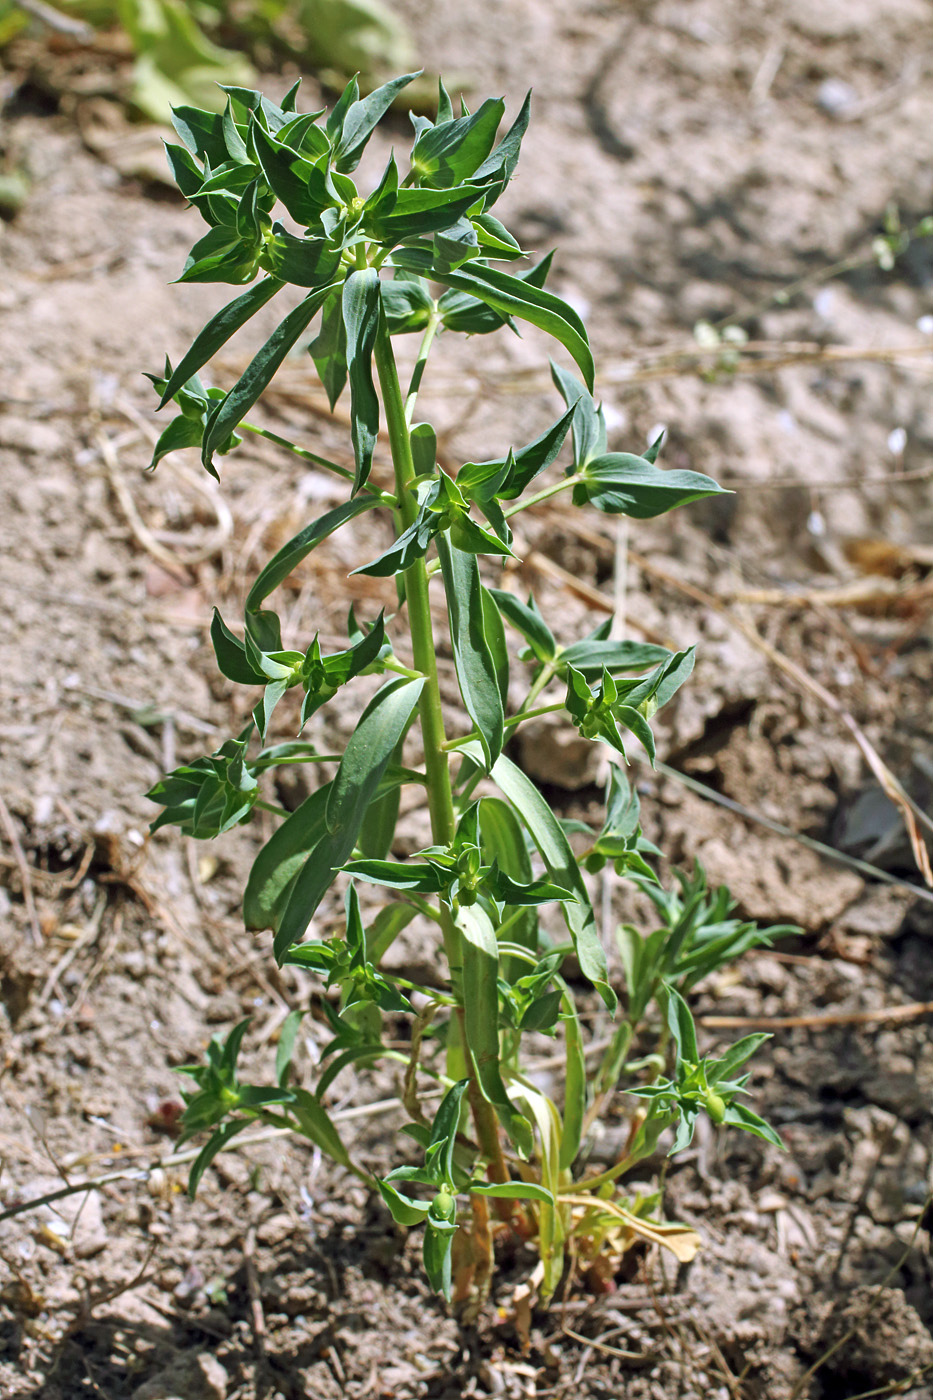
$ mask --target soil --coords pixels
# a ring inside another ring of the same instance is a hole
[[[534,117],[504,215],[527,248],[560,247],[554,286],[588,314],[613,445],[635,450],[667,424],[666,463],[711,472],[737,494],[625,533],[611,521],[546,508],[522,517],[520,575],[568,641],[606,616],[592,604],[598,589],[636,635],[700,646],[697,672],[660,729],[665,763],[760,817],[872,861],[900,883],[886,884],[714,803],[673,776],[637,768],[646,831],[674,862],[730,884],[744,917],[799,924],[801,936],[743,960],[696,993],[700,1018],[789,1018],[754,1061],[753,1105],[780,1130],[787,1151],[707,1130],[664,1173],[664,1212],[703,1234],[701,1254],[680,1270],[648,1252],[601,1297],[577,1291],[533,1319],[524,1347],[513,1298],[532,1261],[509,1257],[477,1330],[463,1334],[422,1280],[416,1237],[402,1235],[363,1187],[303,1146],[269,1139],[220,1156],[191,1204],[171,1133],[181,1064],[200,1058],[208,1036],[251,1014],[246,1068],[267,1078],[284,1012],[308,1000],[308,985],[275,970],[266,941],[243,932],[238,895],[261,834],[251,827],[197,848],[171,832],[147,840],[147,789],[165,768],[208,751],[245,718],[244,701],[216,677],[206,631],[214,601],[235,616],[255,567],[335,494],[331,482],[255,442],[225,461],[219,491],[182,455],[144,476],[156,419],[141,370],[178,356],[224,294],[215,287],[171,288],[199,222],[150,173],[148,136],[126,140],[117,107],[98,98],[58,105],[34,75],[7,74],[4,159],[32,179],[26,204],[2,227],[0,454],[3,628],[0,632],[0,1210],[90,1178],[97,1186],[0,1221],[0,1393],[16,1400],[260,1400],[490,1396],[851,1400],[862,1393],[933,1396],[933,1265],[930,1258],[933,1047],[920,1003],[933,1001],[933,919],[900,817],[869,770],[847,715],[922,806],[931,796],[929,562],[933,244],[916,239],[889,273],[870,254],[894,208],[907,228],[931,208],[933,9],[923,0],[555,4],[474,0],[430,12],[406,0],[426,68],[460,73],[515,106],[533,84]],[[422,399],[454,464],[529,438],[555,415],[536,334],[440,347]],[[378,542],[362,529],[315,552],[286,596],[289,631],[341,635],[348,594],[373,608],[386,593],[347,574]],[[377,1171],[395,1160],[402,1121],[391,1074],[342,1075],[330,1103],[359,1161]],[[600,778],[546,728],[519,755],[567,816],[596,812]],[[266,420],[334,458],[347,452],[304,365],[295,360]],[[744,329],[765,348],[751,370],[726,346],[700,360],[694,324],[751,312]],[[647,909],[617,887],[598,891],[608,912],[650,926]],[[323,714],[312,736],[340,742],[352,716]],[[251,347],[237,342],[214,368],[225,383]],[[612,1155],[614,1109],[593,1157]],[[861,264],[828,281],[820,273],[844,258]],[[313,1057],[324,1030],[311,1020],[304,1053]],[[401,955],[417,967],[428,955],[411,939]],[[597,1040],[608,1028],[594,1007],[587,1028]],[[700,1020],[710,1048],[724,1031]]]

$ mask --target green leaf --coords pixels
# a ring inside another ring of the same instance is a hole
[[[210,319],[200,332],[170,377],[160,399],[159,408],[164,407],[175,395],[231,337],[242,326],[282,288],[283,283],[272,277],[267,277],[225,306]]]
[[[483,590],[476,557],[452,546],[444,535],[438,535],[437,544],[448,602],[450,632],[458,680],[465,706],[479,733],[487,770],[500,754],[504,738],[504,712],[496,665],[484,628]]]
[[[518,813],[539,850],[552,880],[556,885],[574,892],[576,899],[562,902],[562,908],[582,971],[597,989],[609,1010],[615,1010],[616,998],[609,984],[606,959],[599,937],[594,914],[580,869],[561,825],[542,795],[528,777],[504,755],[500,755],[491,771],[492,778]],[[477,762],[481,748],[475,742],[464,746],[464,753]]]
[[[366,707],[348,743],[331,788],[326,807],[327,828],[332,835],[347,830],[352,832],[354,840],[388,763],[410,720],[424,685],[423,679],[410,680],[399,676],[380,689]]]
[[[527,1158],[533,1149],[531,1126],[510,1101],[501,1075],[499,1041],[498,981],[499,959],[495,933],[488,917],[478,904],[460,908],[455,919],[463,941],[462,989],[466,1052],[470,1055],[483,1096],[492,1105],[520,1155]]]
[[[660,993],[664,1006],[668,1027],[677,1050],[678,1062],[683,1061],[693,1065],[698,1064],[699,1058],[694,1021],[688,1005],[678,991],[669,984],[664,984]]]
[[[483,611],[483,632],[487,642],[492,659],[501,700],[504,711],[508,703],[509,679],[509,655],[502,618],[491,592],[481,585],[481,591]]]
[[[296,879],[326,831],[325,812],[331,784],[325,784],[313,793],[281,824],[258,854],[250,872],[244,896],[243,909],[246,928],[253,930],[277,927]]]
[[[499,314],[477,298],[461,291],[449,290],[442,295],[438,302],[438,311],[445,329],[467,334],[488,334],[506,325],[516,330],[511,316]],[[543,287],[547,277],[554,254],[550,253],[530,268],[517,273],[518,279],[532,286]],[[415,271],[430,272],[430,256]],[[422,250],[404,250],[409,253],[418,252],[420,257]]]
[[[412,920],[418,912],[413,906],[403,903],[393,903],[382,906],[368,931],[368,942],[370,958],[373,965],[377,966],[397,936]]]
[[[219,404],[208,423],[202,447],[202,463],[211,472],[213,454],[246,415],[266,388],[288,353],[296,343],[326,299],[329,287],[313,292],[286,316],[253,359],[237,383]]]
[[[301,1132],[333,1160],[366,1179],[365,1174],[358,1171],[353,1164],[336,1128],[316,1096],[301,1088],[292,1090],[292,1112],[298,1121]]]
[[[742,1066],[771,1036],[766,1033],[756,1033],[741,1039],[728,1049],[723,1057],[707,1062],[707,1082],[712,1086],[732,1077],[736,1069]]]
[[[428,1214],[429,1204],[420,1202],[399,1192],[390,1182],[377,1178],[376,1186],[397,1225],[409,1227],[422,1223]]]
[[[278,223],[273,226],[272,237],[266,240],[261,257],[262,265],[283,282],[306,288],[315,288],[332,283],[340,265],[342,251],[327,239],[297,237]]]
[[[250,1119],[245,1116],[229,1121],[213,1133],[191,1166],[188,1181],[188,1194],[191,1200],[195,1199],[198,1186],[206,1169],[214,1159],[238,1133],[250,1125]]]
[[[340,203],[324,169],[314,162],[266,132],[259,121],[254,120],[250,127],[250,138],[269,187],[296,222],[309,227],[318,225],[322,211]]]
[[[587,1104],[587,1075],[585,1054],[579,1018],[572,998],[568,990],[564,997],[564,1013],[560,1018],[564,1028],[566,1057],[566,1068],[564,1076],[564,1104],[559,1163],[562,1170],[569,1170],[577,1156],[582,1138]]]
[[[725,1124],[741,1128],[785,1151],[786,1146],[777,1132],[764,1120],[752,1111],[740,1103],[734,1102],[726,1107],[723,1120]]]
[[[251,664],[244,644],[228,629],[221,616],[219,610],[214,608],[211,626],[211,638],[220,671],[227,678],[239,684],[254,685],[265,685],[268,678]]]
[[[347,346],[342,301],[342,287],[330,293],[323,310],[320,332],[308,348],[328,397],[329,405],[332,413],[345,386],[347,377]]]
[[[462,1098],[470,1082],[467,1078],[454,1083],[444,1096],[433,1121],[428,1146],[431,1180],[437,1184],[453,1185],[454,1173],[454,1151],[460,1122]]]
[[[559,669],[569,665],[582,673],[587,680],[591,682],[598,679],[604,669],[613,674],[621,672],[636,671],[670,660],[671,654],[666,648],[651,644],[628,641],[598,640],[587,639],[573,644],[560,652],[558,660]]]
[[[533,881],[533,870],[522,826],[512,808],[506,801],[496,797],[483,797],[479,804],[479,819],[484,857],[498,864],[499,870],[515,881],[528,885]],[[509,941],[534,951],[537,946],[538,919],[534,906],[510,912]],[[518,959],[506,958],[503,962],[503,973],[510,982],[527,970]]]
[[[425,1269],[430,1285],[449,1302],[452,1290],[452,1249],[453,1235],[451,1231],[438,1229],[429,1218],[426,1223],[422,1255]]]
[[[519,158],[521,143],[530,119],[530,110],[531,90],[526,95],[518,115],[501,142],[473,173],[473,180],[492,179],[502,182],[503,187],[511,179]]]
[[[520,1030],[552,1033],[557,1023],[562,995],[559,989],[541,995],[529,1004],[520,1021]]]
[[[416,477],[429,476],[434,474],[437,460],[437,439],[435,430],[430,423],[417,423],[410,430],[410,441],[414,468]]]
[[[281,584],[301,561],[324,539],[346,522],[379,504],[377,496],[357,495],[351,500],[343,503],[305,527],[282,547],[264,567],[252,585],[246,601],[247,621],[251,614],[258,614],[263,600]]]
[[[448,287],[469,293],[504,317],[514,316],[535,325],[560,341],[570,353],[581,370],[588,387],[592,390],[595,368],[584,326],[578,315],[569,305],[553,294],[535,287],[527,281],[474,261],[453,272],[434,267],[429,274]]]
[[[475,185],[460,185],[454,188],[441,190],[404,188],[399,190],[397,197],[391,207],[377,208],[364,213],[363,229],[373,239],[390,248],[409,239],[428,236],[451,226],[483,197],[483,187]],[[403,266],[409,258],[401,250],[392,256],[396,266]],[[428,250],[419,248],[417,252],[421,260],[429,257]]]
[[[149,463],[149,470],[153,469],[165,456],[177,450],[196,447],[200,448],[203,435],[203,423],[183,414],[173,419],[161,433],[153,450],[152,458]]]
[[[172,108],[171,118],[172,124],[187,150],[215,168],[227,160],[229,154],[225,138],[223,117],[219,112],[207,111],[189,105],[177,105]]]
[[[500,99],[487,99],[474,115],[440,123],[423,131],[416,140],[411,155],[411,163],[422,184],[437,188],[449,188],[470,178],[490,154],[504,110],[504,102]]]
[[[474,1181],[465,1188],[470,1194],[501,1199],[544,1201],[554,1206],[555,1200],[552,1192],[542,1185],[532,1182],[515,1181],[488,1184]]]
[[[605,421],[601,405],[597,406],[591,394],[575,377],[550,360],[551,377],[573,415],[574,466],[582,467],[594,458],[606,452],[607,436]]]
[[[652,518],[678,507],[709,496],[730,493],[708,477],[696,472],[681,470],[662,470],[642,457],[624,453],[612,453],[593,458],[586,466],[573,490],[574,505],[590,503],[605,513],[626,515],[638,519]]]
[[[445,876],[435,865],[414,860],[401,862],[372,858],[349,861],[343,868],[353,877],[388,888],[419,893],[436,894],[443,890],[449,882],[449,877]]]
[[[296,1008],[289,1012],[281,1026],[276,1052],[275,1071],[277,1084],[284,1086],[287,1082],[299,1029],[306,1012],[303,1008]]]
[[[374,269],[353,272],[347,277],[342,293],[342,306],[346,335],[347,366],[351,393],[351,429],[356,465],[354,495],[364,485],[370,473],[373,453],[379,426],[379,403],[372,379],[372,357],[378,326],[381,305],[379,277]]]
[[[427,285],[422,278],[410,278],[397,276],[393,280],[380,282],[383,308],[390,336],[423,330],[434,311],[434,302]]]
[[[286,894],[286,900],[277,904],[273,953],[280,962],[290,947],[301,940],[319,904],[333,880],[336,871],[343,866],[355,847],[363,818],[378,789],[393,752],[410,719],[424,682],[397,678],[381,688],[367,706],[345,750],[333,782],[328,785],[322,827],[316,827],[317,840],[311,849],[304,852],[304,863]],[[276,835],[289,824],[290,817]]]
[[[419,75],[420,70],[393,79],[379,87],[365,97],[351,102],[342,117],[338,134],[334,142],[333,159],[335,168],[344,174],[355,170],[373,131],[401,91]]]
[[[176,281],[183,283],[221,283],[240,284],[250,281],[255,277],[258,267],[259,244],[253,241],[245,242],[234,226],[218,226],[213,228],[195,244],[188,255],[182,273]]]
[[[512,593],[497,589],[490,589],[491,593],[502,615],[518,630],[528,643],[537,659],[542,662],[552,661],[557,655],[557,643],[538,608],[531,592],[525,605]]]

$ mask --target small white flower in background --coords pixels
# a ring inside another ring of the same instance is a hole
[[[825,536],[826,532],[826,524],[825,519],[819,510],[812,510],[807,519],[807,532],[813,536],[820,537]]]
[[[918,330],[925,335],[933,335],[933,315],[924,315],[918,319],[916,325]]]
[[[906,430],[902,427],[897,427],[890,432],[887,439],[887,445],[888,449],[893,455],[898,456],[902,455],[907,445],[907,435]]]

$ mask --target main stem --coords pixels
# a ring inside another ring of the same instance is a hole
[[[454,839],[456,823],[432,626],[427,568],[423,558],[416,561],[403,573],[415,667],[426,677],[418,706],[425,754],[426,789],[433,839],[436,845],[449,846]],[[406,528],[413,523],[418,509],[410,488],[415,476],[406,411],[390,337],[384,318],[380,318],[374,354],[381,389],[395,476],[398,509]],[[495,1113],[491,1105],[483,1098],[467,1052],[464,1068],[470,1080],[469,1097],[480,1147],[495,1181],[509,1180],[509,1174],[503,1158]],[[453,985],[459,983],[462,958],[460,935],[448,910],[441,905],[441,927]],[[461,1007],[456,1015],[462,1044],[465,1034]]]

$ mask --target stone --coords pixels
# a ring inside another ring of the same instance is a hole
[[[228,1374],[217,1359],[208,1352],[180,1355],[166,1368],[150,1379],[142,1383],[132,1394],[132,1400],[226,1400],[228,1385]]]

